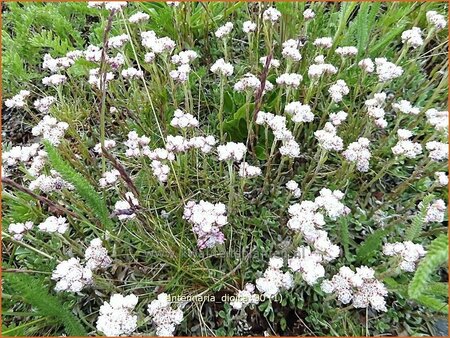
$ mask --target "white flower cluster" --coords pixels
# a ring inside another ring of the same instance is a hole
[[[11,98],[6,100],[5,101],[5,106],[9,108],[22,108],[27,105],[25,100],[30,94],[31,93],[27,90],[21,90],[20,92]]]
[[[53,270],[51,279],[57,281],[55,288],[56,291],[61,292],[59,291],[79,292],[86,286],[93,284],[92,271],[88,268],[81,265],[79,259],[75,258],[70,258],[69,260],[63,261],[56,266],[55,270]]]
[[[33,226],[33,222],[29,221],[22,223],[13,223],[9,224],[8,228],[8,232],[12,235],[14,239],[18,241],[22,240],[24,235],[30,230],[31,230]]]
[[[342,101],[343,97],[343,96],[348,95],[350,91],[345,81],[343,80],[337,80],[336,83],[331,86],[328,90],[329,94],[330,94],[333,101],[333,102],[337,103]]]
[[[154,60],[156,56],[155,53],[151,52],[147,52],[149,53],[146,53],[144,57],[144,61],[147,63],[152,63]]]
[[[322,255],[315,252],[311,252],[310,247],[306,246],[299,246],[294,256],[288,260],[288,265],[290,269],[294,272],[300,272],[303,280],[309,285],[312,286],[316,284],[320,278],[325,277],[325,270],[322,264],[323,260]]]
[[[42,68],[44,69],[48,69],[51,73],[55,73],[59,71],[64,70],[68,68],[73,65],[75,61],[71,58],[67,57],[68,56],[55,59],[49,54],[45,54],[43,60]]]
[[[344,304],[349,304],[351,301],[354,308],[366,308],[370,306],[377,311],[387,311],[385,297],[387,296],[388,292],[384,284],[376,279],[374,270],[365,266],[363,266],[356,268],[356,273],[346,266],[340,268],[339,273],[333,276],[331,280],[322,281],[321,288],[325,293],[335,293],[339,301]]]
[[[168,53],[172,52],[176,45],[174,41],[167,37],[157,38],[155,31],[145,31],[141,33],[141,42],[143,46],[151,51],[156,54]]]
[[[180,83],[184,83],[188,80],[190,71],[191,71],[191,68],[189,64],[180,64],[182,65],[178,66],[176,70],[172,70],[169,74],[172,79]]]
[[[2,153],[2,162],[5,168],[14,167],[20,164],[27,164],[31,162],[31,164],[28,170],[32,176],[37,176],[44,166],[47,158],[47,154],[44,150],[39,150],[40,146],[38,143],[34,143],[29,146],[16,146],[12,147],[9,151]]]
[[[49,110],[51,105],[56,102],[56,98],[52,96],[47,96],[40,99],[35,100],[33,104],[36,109],[40,112],[46,114],[47,114]]]
[[[301,195],[301,190],[298,183],[292,180],[291,180],[287,182],[286,185],[287,190],[289,190],[295,198],[299,198]]]
[[[399,129],[397,132],[399,140],[395,146],[391,148],[394,155],[399,156],[403,155],[407,158],[413,159],[422,153],[422,147],[420,143],[414,142],[409,139],[413,136],[411,131],[404,129]]]
[[[129,35],[125,34],[122,34],[117,36],[111,37],[108,40],[107,45],[109,48],[113,48],[117,49],[123,47],[130,39]]]
[[[242,162],[240,165],[239,170],[239,175],[240,177],[249,178],[253,178],[261,175],[262,173],[261,169],[260,168],[256,166],[252,166],[246,162]]]
[[[104,172],[99,180],[99,183],[100,187],[106,187],[113,184],[118,180],[120,176],[120,172],[118,170],[114,169],[113,170]]]
[[[408,45],[412,47],[412,48],[416,48],[422,46],[424,42],[422,38],[422,33],[421,29],[417,27],[413,27],[412,29],[404,31],[401,36],[402,40],[403,43]]]
[[[118,70],[120,67],[121,66],[125,64],[125,58],[123,54],[121,53],[117,53],[115,57],[112,57],[106,56],[106,61],[110,66],[113,70]],[[111,80],[111,73],[107,73],[107,78],[108,76]]]
[[[173,336],[177,325],[179,325],[183,320],[183,312],[180,308],[174,309],[172,308],[170,300],[170,294],[162,293],[158,295],[157,299],[153,300],[148,306],[148,312],[156,329],[156,335],[166,337]]]
[[[98,68],[94,68],[96,69],[91,69],[89,72],[89,76],[88,83],[98,89],[102,88],[101,87],[102,79],[99,73],[100,69]],[[106,88],[109,82],[115,78],[115,77],[114,73],[110,72],[108,72],[107,71],[105,79],[104,77],[105,82],[104,84]]]
[[[125,200],[120,200],[116,202],[114,207],[114,211],[117,216],[119,220],[125,220],[132,219],[136,217],[136,215],[134,211],[135,207],[139,206],[139,201],[137,200],[132,192],[127,192],[125,195]]]
[[[65,75],[58,74],[54,74],[48,77],[44,77],[42,80],[42,83],[47,86],[56,86],[62,84],[66,82],[67,78]]]
[[[255,31],[257,26],[256,25],[256,24],[250,21],[245,21],[243,24],[243,32],[248,34]]]
[[[210,153],[217,142],[213,136],[210,135],[205,137],[201,136],[194,137],[188,140],[188,148],[199,149],[202,153],[206,154]]]
[[[40,136],[44,139],[48,141],[53,145],[57,146],[60,142],[69,126],[66,122],[58,122],[55,118],[48,115],[45,115],[41,121],[36,126],[32,128],[32,134],[35,136]]]
[[[218,156],[219,161],[229,161],[229,160],[238,162],[242,161],[242,160],[244,156],[247,151],[247,147],[242,143],[229,142],[223,145],[219,145],[217,148]]]
[[[446,27],[447,25],[447,18],[444,16],[440,14],[435,11],[427,11],[426,16],[428,23],[434,26],[438,30],[440,30]]]
[[[181,1],[166,1],[167,5],[171,7],[178,7],[181,3]]]
[[[326,74],[332,75],[337,73],[337,68],[331,64],[327,63],[325,63],[325,59],[323,55],[318,55],[314,60],[315,64],[310,65],[308,69],[308,75],[312,80],[316,80],[318,79],[323,75],[328,75]]]
[[[276,78],[276,83],[281,86],[284,86],[294,88],[298,88],[303,78],[300,74],[292,73],[284,73]]]
[[[333,41],[331,37],[320,37],[322,38],[317,38],[313,43],[313,45],[320,48],[324,48],[328,49],[332,47],[333,43]]]
[[[444,200],[440,199],[437,199],[432,203],[428,206],[426,214],[424,221],[426,223],[435,223],[433,222],[442,223],[444,220],[445,212],[447,208],[446,207]],[[420,208],[421,204],[419,204]]]
[[[441,187],[449,185],[448,184],[448,177],[446,173],[444,172],[435,172],[436,184]]]
[[[113,140],[108,139],[104,140],[104,148],[107,150],[113,149],[116,145],[116,141],[114,140]],[[101,143],[99,143],[94,146],[93,151],[98,154],[102,154],[102,152]]]
[[[326,188],[322,188],[319,193],[319,196],[315,198],[314,202],[318,208],[322,208],[325,212],[327,216],[334,220],[343,215],[347,215],[350,211],[341,201],[343,199],[344,195],[340,190],[336,190],[332,191]]]
[[[277,10],[277,9],[273,7],[268,7],[263,13],[263,20],[265,21],[269,21],[274,24],[275,23],[278,21],[281,16],[281,12]]]
[[[69,225],[67,222],[66,218],[65,218],[61,216],[57,217],[53,216],[50,216],[43,222],[38,225],[39,230],[49,233],[57,233],[61,234],[65,233],[68,229]]]
[[[337,54],[342,57],[350,57],[354,56],[358,54],[358,50],[356,47],[352,46],[346,46],[342,47],[339,47],[335,50],[336,54]]]
[[[132,294],[125,297],[119,294],[115,294],[110,297],[109,303],[105,301],[101,307],[100,306],[99,315],[96,325],[97,330],[108,336],[117,336],[126,335],[128,336],[136,330],[137,326],[137,316],[132,313],[138,301],[138,297]]]
[[[218,38],[223,38],[228,36],[231,32],[233,28],[233,23],[229,22],[226,23],[226,24],[218,28],[216,32],[215,31],[215,36]]]
[[[367,172],[369,168],[369,163],[371,155],[369,148],[370,141],[366,138],[362,137],[355,142],[350,143],[346,150],[342,154],[348,161],[356,163],[357,170],[361,172]]]
[[[375,69],[375,65],[371,59],[370,58],[366,58],[359,61],[358,66],[364,71],[368,73],[372,73]]]
[[[279,68],[280,64],[281,64],[279,60],[272,58],[270,61],[269,65],[269,69],[272,68]],[[262,66],[265,66],[267,62],[267,56],[262,56],[264,57],[260,57],[259,62]]]
[[[170,167],[162,162],[158,160],[153,160],[151,163],[151,168],[154,176],[162,183],[167,182],[170,171]]]
[[[285,112],[290,115],[293,122],[295,123],[308,122],[312,122],[314,119],[314,115],[311,110],[310,106],[306,104],[304,105],[297,101],[296,101],[288,103],[285,107]]]
[[[312,20],[315,16],[315,12],[311,9],[307,8],[309,9],[307,9],[303,12],[303,16],[305,20]]]
[[[150,139],[146,136],[144,135],[140,137],[138,136],[137,132],[131,130],[128,134],[128,140],[124,143],[127,148],[127,149],[125,153],[126,157],[137,157],[145,155],[148,155],[150,152],[149,146]]]
[[[448,144],[436,141],[431,141],[427,143],[426,144],[426,148],[430,153],[429,152],[429,157],[434,161],[440,161],[447,160],[448,158]]]
[[[443,131],[448,132],[448,126],[449,122],[448,111],[439,111],[433,108],[426,111],[425,114],[427,118],[428,123],[432,125],[437,131]]]
[[[284,290],[288,290],[293,287],[294,283],[292,274],[289,272],[284,272],[280,269],[283,267],[284,263],[282,258],[275,256],[270,258],[269,262],[268,267],[263,274],[263,276],[257,279],[255,283],[257,288],[264,296],[268,298],[272,298],[277,295],[280,291]]]
[[[105,9],[109,10],[110,11],[117,11],[121,9],[122,8],[127,6],[127,2],[125,1],[114,1],[112,2],[105,2]]]
[[[399,102],[392,104],[394,111],[399,112],[410,115],[417,115],[420,113],[420,109],[417,107],[412,106],[412,105],[409,101],[405,100],[400,100]]]
[[[406,242],[386,243],[383,247],[383,254],[389,256],[395,256],[401,258],[399,266],[403,271],[411,272],[415,271],[417,262],[419,261],[421,257],[425,256],[426,252],[421,244],[416,244],[410,241],[404,241]]]
[[[176,128],[180,128],[182,129],[189,128],[198,127],[199,123],[197,119],[193,115],[189,113],[185,113],[181,110],[180,109],[176,109],[174,113],[174,116],[170,123],[170,125]]]
[[[64,189],[72,190],[74,189],[73,185],[69,183],[62,179],[58,172],[51,170],[51,175],[49,176],[43,174],[39,176],[34,180],[29,183],[29,189],[33,191],[38,189],[44,193],[49,193],[55,191],[60,191]]]
[[[335,126],[338,126],[347,119],[348,114],[347,113],[343,111],[340,111],[336,113],[331,113],[329,117],[330,118],[330,122]]]
[[[377,75],[380,82],[386,82],[394,79],[399,77],[403,74],[403,70],[402,67],[398,66],[393,63],[389,62],[386,58],[377,58],[375,59],[376,71]]]
[[[197,236],[197,244],[200,249],[210,248],[223,243],[225,239],[224,234],[219,229],[228,223],[226,212],[226,208],[224,204],[220,203],[213,204],[209,202],[201,200],[199,203],[193,201],[189,201],[184,208],[183,218],[193,225],[192,230]]]
[[[282,48],[282,56],[286,58],[290,59],[296,62],[301,60],[302,58],[301,53],[300,55],[299,47],[303,46],[303,45],[300,40],[299,40],[290,39],[282,43],[283,50]]]
[[[314,135],[318,141],[320,146],[326,150],[331,151],[331,150],[340,151],[343,149],[343,140],[337,134],[337,130],[335,126],[331,123],[327,122],[322,130],[318,130],[314,132]]]
[[[256,93],[261,87],[261,82],[255,75],[248,73],[247,72],[239,81],[235,83],[234,88],[234,90],[239,91],[237,92],[251,91]],[[273,84],[266,80],[264,92],[269,91],[273,89]]]
[[[141,23],[149,20],[149,15],[145,13],[141,12],[138,12],[130,16],[129,21],[131,23]]]
[[[187,151],[190,147],[188,139],[182,136],[178,135],[174,136],[175,135],[168,135],[166,139],[166,149],[170,152],[178,153]]]
[[[100,238],[96,238],[91,241],[89,246],[85,252],[86,267],[92,270],[105,269],[111,265],[112,261],[108,254],[107,249],[102,246],[102,242]]]
[[[220,58],[212,65],[210,69],[212,73],[222,76],[230,76],[233,74],[234,68],[232,64],[230,63],[225,62],[224,58]]]
[[[184,51],[181,51],[179,54],[175,55],[172,56],[171,61],[173,64],[178,65],[188,64],[198,58],[198,53],[193,50],[188,50]]]
[[[233,309],[239,310],[244,309],[249,305],[255,304],[255,305],[259,303],[259,297],[255,292],[255,286],[251,283],[246,283],[246,284],[243,290],[239,290],[235,296],[234,300],[230,301],[230,305],[234,308]]]
[[[367,112],[369,116],[375,119],[375,123],[378,127],[383,128],[387,128],[387,122],[384,117],[386,113],[384,109],[386,98],[386,93],[382,92],[380,93],[376,93],[373,98],[365,101],[365,105],[367,109]]]
[[[138,78],[142,78],[143,76],[143,72],[133,67],[132,67],[122,70],[121,74],[123,78],[131,80],[131,79]]]
[[[267,125],[272,131],[276,140],[281,140],[283,144],[280,148],[281,155],[286,156],[293,158],[298,157],[300,153],[300,149],[299,145],[296,141],[291,131],[287,129],[286,124],[286,117],[263,112],[264,111],[259,111],[256,120],[256,124],[261,125]]]

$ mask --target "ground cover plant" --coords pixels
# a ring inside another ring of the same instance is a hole
[[[97,335],[219,336],[268,335],[338,336],[343,335],[446,335],[445,319],[448,312],[447,162],[448,158],[448,37],[446,3],[352,2],[333,3],[319,2],[85,2],[77,3],[3,3],[2,202],[2,334],[18,336]]]

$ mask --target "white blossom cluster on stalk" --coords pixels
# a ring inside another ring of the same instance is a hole
[[[99,316],[96,325],[97,330],[108,336],[115,336],[130,335],[137,329],[137,315],[134,314],[133,311],[138,302],[138,297],[132,294],[123,297],[121,294],[113,294],[110,298],[109,302],[104,302],[99,311]]]
[[[349,93],[349,89],[345,81],[343,80],[337,80],[336,83],[331,86],[328,90],[329,94],[330,94],[333,101],[333,102],[338,103],[342,101],[344,96],[348,95]]]
[[[355,56],[358,54],[358,50],[356,47],[352,46],[346,46],[342,47],[338,47],[335,51],[335,53],[344,58],[346,57],[350,57]]]
[[[374,72],[375,68],[375,64],[373,63],[372,59],[368,58],[366,58],[359,61],[358,65],[361,69],[367,73],[371,73]]]
[[[293,88],[295,89],[299,87],[301,82],[303,78],[300,74],[292,73],[286,73],[282,74],[276,78],[276,83],[281,86],[284,86],[289,88]]]
[[[244,157],[247,151],[247,147],[242,143],[228,142],[228,143],[221,145],[220,144],[217,148],[218,158],[219,161],[230,161],[241,162]]]
[[[170,54],[172,52],[176,45],[174,41],[167,37],[158,38],[154,31],[145,31],[141,33],[141,42],[144,47],[148,49],[152,52],[156,54],[161,54],[166,53]]]
[[[422,37],[422,33],[421,29],[417,27],[413,27],[412,29],[404,31],[401,36],[402,42],[413,48],[417,48],[423,45],[424,42]]]
[[[366,105],[368,115],[374,119],[375,125],[381,128],[387,128],[387,122],[384,117],[386,113],[384,108],[386,100],[386,93],[382,92],[374,94],[374,97],[365,101],[365,107]]]
[[[112,2],[105,2],[105,9],[109,10],[110,11],[117,11],[121,9],[122,8],[127,6],[127,2],[125,1],[114,1]]]
[[[93,271],[99,269],[105,269],[111,265],[112,261],[108,254],[107,250],[103,247],[101,239],[97,238],[91,240],[90,244],[85,252],[85,262],[86,260],[85,266]]]
[[[46,86],[57,86],[63,84],[67,81],[67,77],[65,75],[57,74],[53,74],[53,75],[46,77],[45,77],[42,79],[42,83]]]
[[[131,68],[123,69],[121,73],[121,74],[123,78],[128,79],[130,80],[135,78],[139,78],[143,77],[143,72],[133,67],[129,67]]]
[[[29,185],[29,189],[33,191],[38,190],[44,193],[48,193],[56,191],[61,191],[64,189],[72,190],[74,189],[73,185],[69,183],[62,179],[59,173],[51,169],[51,174],[50,176],[43,174],[39,175],[35,180],[31,181]]]
[[[101,84],[103,80],[101,75],[100,74],[100,68],[90,69],[89,74],[88,83],[94,87],[98,89],[102,88],[101,87]],[[115,74],[111,72],[107,72],[106,74],[104,85],[107,88],[109,82],[115,78]]]
[[[303,12],[303,16],[305,20],[312,20],[315,16],[315,12],[311,9],[307,8],[309,9],[304,10]]]
[[[298,101],[294,101],[287,104],[284,109],[287,114],[291,116],[291,119],[294,123],[311,122],[314,120],[314,115],[311,110],[310,106],[306,104],[302,104]]]
[[[332,190],[326,188],[322,188],[319,193],[319,196],[316,197],[314,202],[318,207],[323,209],[328,217],[334,220],[341,216],[347,215],[351,210],[340,201],[344,198],[344,194],[340,190],[336,190],[332,191]]]
[[[169,74],[171,78],[175,81],[180,83],[184,83],[188,80],[189,76],[190,71],[191,73],[191,68],[189,64],[180,64],[182,65],[178,66],[176,70],[172,70]]]
[[[234,86],[234,90],[238,92],[247,92],[245,91],[253,92],[255,93],[259,91],[261,87],[261,82],[255,75],[248,73],[247,73],[237,82],[236,82]],[[266,80],[264,92],[273,90],[273,84]]]
[[[107,42],[107,46],[110,48],[113,48],[118,49],[122,47],[128,42],[130,41],[130,39],[129,35],[125,34],[121,34],[121,35],[110,37]]]
[[[437,199],[430,204],[427,209],[424,221],[426,223],[433,223],[435,222],[440,223],[444,222],[445,212],[447,208],[443,199]],[[421,204],[419,204],[420,208]]]
[[[331,37],[322,37],[314,40],[313,45],[317,47],[322,48],[328,49],[332,47],[333,43],[333,41]]]
[[[399,77],[403,74],[403,70],[402,67],[398,66],[391,62],[387,61],[387,59],[385,58],[375,58],[376,72],[378,76],[379,82],[386,82],[394,79]]]
[[[383,255],[390,256],[399,257],[401,260],[399,264],[400,269],[407,272],[411,272],[415,271],[417,264],[421,257],[425,256],[426,252],[421,244],[416,244],[410,241],[406,241],[404,242],[386,243],[383,247]]]
[[[294,272],[300,273],[302,278],[308,285],[312,286],[316,284],[320,278],[325,277],[325,270],[322,264],[323,260],[322,255],[311,251],[310,247],[306,246],[299,246],[295,254],[292,258],[288,259],[288,265],[290,269]]]
[[[367,138],[361,137],[355,142],[350,143],[346,150],[342,152],[342,156],[343,155],[347,161],[351,162],[356,163],[357,170],[361,172],[367,172],[369,168],[369,163],[371,156],[370,150],[369,148],[370,142]]]
[[[42,119],[36,126],[32,128],[32,134],[35,136],[41,136],[45,140],[49,141],[51,144],[56,146],[60,144],[62,138],[64,137],[65,133],[69,126],[66,122],[58,122],[56,118],[52,117],[49,115],[45,115]]]
[[[40,112],[46,114],[48,113],[51,105],[56,102],[56,98],[53,96],[47,96],[40,99],[35,100],[33,104],[36,109]]]
[[[144,62],[147,63],[152,63],[155,59],[156,56],[155,53],[151,52],[149,52],[144,55]]]
[[[30,168],[27,170],[35,177],[42,169],[45,164],[47,157],[46,151],[40,150],[40,144],[34,143],[28,146],[14,146],[8,151],[2,153],[2,162],[5,168],[14,167],[21,164],[31,164]]]
[[[69,225],[67,222],[66,218],[61,216],[57,217],[53,216],[51,216],[38,225],[39,230],[49,233],[55,233],[64,234],[68,229]]]
[[[277,22],[280,18],[282,13],[273,7],[268,7],[263,13],[263,20],[265,21],[269,21],[273,24]]]
[[[104,172],[99,180],[99,183],[100,187],[106,187],[113,184],[118,180],[120,176],[120,172],[118,170],[114,169],[113,170]]]
[[[183,321],[183,312],[180,308],[174,309],[170,301],[170,294],[162,293],[158,295],[157,299],[153,300],[148,306],[148,312],[156,329],[156,335],[159,336],[165,336],[163,337],[173,336],[177,326]]]
[[[300,55],[299,47],[302,47],[303,45],[300,40],[299,40],[290,39],[284,42],[283,41],[282,48],[283,46],[282,53],[281,51],[282,56],[295,62],[300,61],[302,58],[301,53]]]
[[[242,28],[243,32],[248,34],[253,32],[255,31],[257,27],[256,24],[251,21],[245,21],[244,23],[243,21],[243,26]]]
[[[166,144],[165,148],[170,152],[178,153],[187,151],[190,147],[188,139],[180,135],[168,135],[166,139]]]
[[[224,38],[228,36],[231,32],[233,28],[233,23],[229,22],[226,23],[226,24],[218,28],[216,32],[215,31],[215,36],[218,38]]]
[[[199,202],[189,201],[185,206],[183,216],[189,223],[191,223],[193,232],[197,235],[197,244],[200,249],[211,248],[219,244],[224,243],[225,239],[224,235],[221,230],[222,227],[228,223],[226,212],[226,208],[224,204],[220,203],[213,204],[203,200]]]
[[[222,76],[230,76],[233,74],[234,68],[232,64],[227,62],[222,58],[220,58],[211,66],[210,71],[215,74]]]
[[[199,121],[193,115],[189,113],[184,113],[182,110],[178,109],[176,110],[175,110],[173,119],[171,120],[170,125],[176,128],[180,128],[181,129],[198,127],[199,123]]]
[[[82,266],[78,258],[71,258],[69,260],[63,261],[56,266],[55,270],[53,270],[51,279],[56,281],[55,291],[80,292],[83,288],[92,284],[93,282],[91,269]]]
[[[395,156],[404,156],[407,158],[413,159],[422,153],[422,147],[420,143],[414,142],[409,139],[413,136],[411,131],[404,129],[400,129],[397,131],[398,137],[398,141],[396,145],[392,147],[392,151]]]
[[[347,113],[343,111],[338,111],[340,112],[332,113],[329,116],[330,121],[334,126],[338,126],[344,122],[347,118],[348,114]]]
[[[87,61],[96,62],[96,63],[100,62],[102,55],[102,49],[98,47],[93,45],[89,45],[83,53],[84,57]]]
[[[388,292],[384,284],[376,279],[374,270],[365,266],[363,266],[356,268],[356,273],[347,266],[340,267],[339,273],[333,276],[331,280],[322,281],[321,288],[324,292],[329,294],[332,293],[336,294],[337,298],[341,303],[346,304],[352,303],[353,308],[367,308],[370,306],[377,311],[387,311],[385,297],[387,296]]]
[[[436,184],[441,187],[449,185],[448,184],[448,175],[444,172],[435,172]]]
[[[393,107],[394,111],[403,113],[409,115],[418,115],[420,112],[420,108],[416,107],[413,106],[409,101],[405,100],[400,100],[399,102],[395,103],[392,104],[392,109]]]
[[[138,12],[130,16],[128,21],[131,23],[142,23],[148,21],[150,17],[149,16],[148,14],[142,12]]]
[[[250,165],[246,162],[242,162],[239,167],[239,176],[245,178],[253,178],[261,175],[262,173],[261,169],[259,167]]]
[[[322,75],[332,75],[337,73],[337,68],[331,64],[327,63],[325,63],[325,59],[323,55],[318,55],[314,60],[315,64],[311,64],[308,69],[308,75],[310,79],[315,80],[319,79]]]
[[[151,167],[153,175],[162,183],[167,182],[169,175],[170,171],[170,167],[162,162],[158,160],[153,160],[151,163]]]
[[[186,51],[182,51],[177,54],[172,56],[171,61],[174,65],[177,65],[188,64],[198,58],[198,53],[193,50],[184,50]]]
[[[8,231],[12,236],[15,240],[20,241],[24,238],[23,237],[28,231],[32,229],[34,225],[32,221],[26,221],[28,222],[20,223],[13,223],[9,224],[8,229]]]
[[[269,65],[269,69],[274,68],[279,68],[281,64],[279,60],[272,58],[270,61]],[[262,66],[265,66],[267,62],[267,56],[262,56],[264,57],[260,57],[259,62]]]
[[[56,73],[56,72],[64,70],[68,68],[74,64],[74,60],[73,59],[68,57],[54,58],[49,54],[45,54],[43,60],[42,68],[44,69],[48,69],[51,73]]]
[[[124,143],[127,148],[126,152],[125,153],[126,157],[138,157],[142,156],[147,155],[150,153],[149,142],[150,144],[150,139],[146,136],[144,135],[140,137],[139,136],[136,131],[130,131],[128,134],[128,140]]]
[[[188,140],[188,147],[191,148],[200,150],[202,153],[207,154],[211,152],[217,142],[214,136],[210,135],[205,137],[201,136],[197,136],[192,138]]]
[[[104,141],[104,147],[106,151],[113,149],[115,146],[116,148],[116,141],[111,139],[107,139],[105,140]],[[101,143],[98,143],[94,146],[93,151],[96,153],[101,155],[102,154],[102,150]]]
[[[258,294],[255,293],[255,285],[251,283],[246,283],[243,290],[238,290],[238,291],[235,296],[235,300],[230,301],[230,305],[231,305],[233,309],[239,310],[244,309],[248,306],[251,305],[257,305],[259,302],[259,298]]]
[[[26,106],[27,104],[25,100],[30,94],[30,91],[26,90],[22,90],[17,94],[9,99],[5,100],[5,106],[8,108],[22,108]]]
[[[343,140],[337,134],[337,130],[335,126],[331,123],[327,122],[323,129],[315,131],[314,135],[318,141],[320,146],[324,149],[328,151],[341,151],[343,148]]]
[[[263,294],[266,297],[270,299],[276,296],[280,292],[284,290],[288,290],[292,288],[294,284],[292,275],[289,271],[283,272],[282,269],[284,265],[283,258],[275,256],[270,258],[269,262],[268,267],[260,278],[256,279],[255,285],[259,292]]]
[[[436,161],[437,162],[445,160],[449,159],[448,158],[448,145],[449,144],[436,141],[429,141],[431,142],[427,142],[425,146],[426,148],[429,152],[429,156],[432,161]]]
[[[448,126],[449,122],[448,111],[439,111],[433,108],[426,111],[425,114],[427,118],[427,122],[435,128],[435,130],[440,131],[444,131],[447,135],[448,131]]]
[[[121,53],[117,53],[116,56],[112,57],[106,56],[106,62],[113,70],[117,70],[122,66],[125,64],[125,58],[123,54]],[[112,79],[111,76],[112,73],[108,72],[107,74],[107,78],[109,78],[108,82],[109,81]]]
[[[426,14],[426,18],[429,24],[433,25],[437,30],[440,30],[446,27],[447,25],[447,18],[444,16],[440,14],[435,11],[427,11]]]
[[[198,55],[195,51],[191,50],[186,50],[188,51],[183,51],[176,55],[172,56],[171,61],[174,65],[178,65],[177,69],[169,72],[170,77],[175,81],[182,83],[184,83],[188,80],[190,71],[191,71],[190,63],[198,57]]]
[[[120,200],[115,203],[114,210],[119,220],[127,220],[132,219],[136,217],[136,215],[134,211],[135,207],[139,206],[139,202],[136,198],[132,192],[127,192],[125,195],[125,200]]]
[[[299,188],[299,184],[293,180],[291,180],[286,183],[286,189],[292,193],[293,197],[297,198],[301,197],[301,189]]]

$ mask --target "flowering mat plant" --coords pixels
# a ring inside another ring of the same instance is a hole
[[[446,3],[354,2],[91,2],[73,3],[7,3],[3,5],[2,200],[2,334],[16,336],[130,336],[236,336],[289,335],[294,336],[447,335],[445,320],[448,309],[447,165],[448,155],[448,37]]]

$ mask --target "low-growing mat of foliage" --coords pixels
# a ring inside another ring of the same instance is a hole
[[[2,137],[2,334],[6,336],[78,336],[97,335],[198,336],[289,335],[294,336],[447,335],[448,292],[447,177],[448,143],[448,53],[447,2],[100,2],[32,3],[9,2],[2,5]]]

